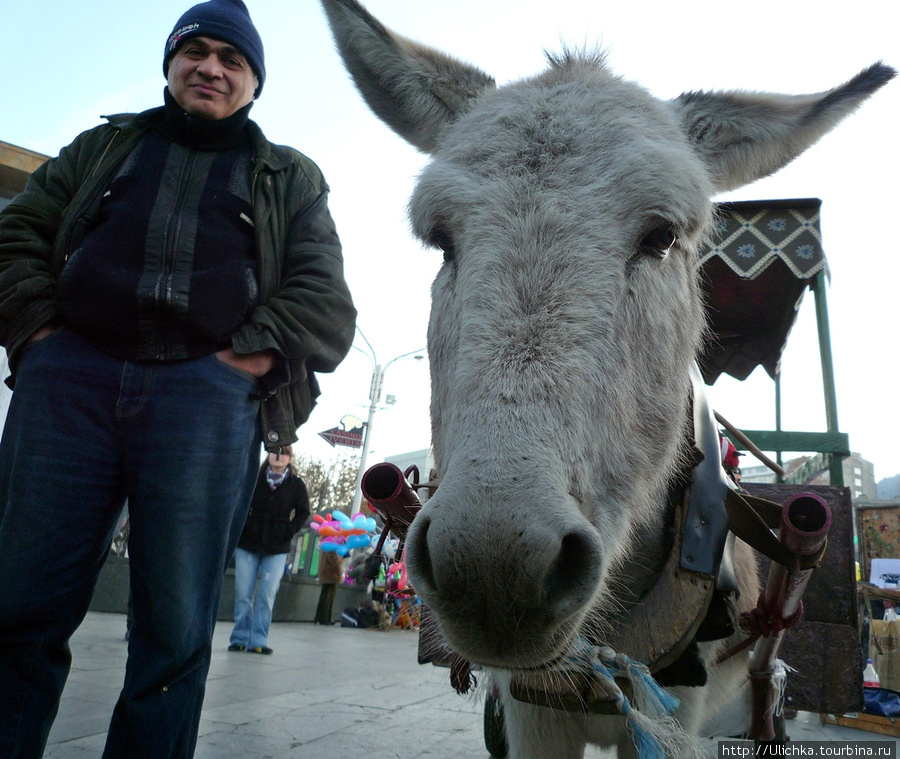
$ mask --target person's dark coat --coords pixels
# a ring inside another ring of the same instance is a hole
[[[302,479],[292,472],[282,484],[273,490],[268,484],[266,476],[268,464],[264,464],[260,470],[248,517],[237,546],[251,552],[267,555],[289,553],[294,535],[304,526],[310,515],[309,499],[307,489]]]

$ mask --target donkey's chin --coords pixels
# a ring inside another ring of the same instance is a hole
[[[550,630],[524,632],[520,629],[514,632],[492,634],[481,631],[476,635],[472,635],[472,630],[457,631],[442,625],[442,633],[455,652],[474,665],[492,669],[500,669],[517,672],[543,672],[557,669],[570,653],[580,625],[570,622]]]

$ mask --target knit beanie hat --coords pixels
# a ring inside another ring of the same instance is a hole
[[[250,17],[248,9],[242,0],[210,0],[194,6],[181,16],[167,40],[164,59],[163,72],[167,76],[170,58],[184,40],[192,37],[203,36],[231,44],[243,54],[257,77],[259,83],[253,96],[258,97],[262,90],[265,78],[264,50],[261,38]]]

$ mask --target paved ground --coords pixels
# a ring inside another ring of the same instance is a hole
[[[416,665],[417,633],[400,631],[382,632],[298,623],[274,623],[269,637],[274,656],[226,652],[230,623],[218,624],[196,759],[459,759],[488,758],[482,735],[483,706],[479,700],[454,694],[443,669]],[[101,754],[107,725],[123,677],[126,648],[124,615],[91,613],[72,641],[74,663],[45,757],[49,759],[87,759]],[[818,715],[802,713],[787,724],[792,740],[885,740],[885,736],[819,723]]]

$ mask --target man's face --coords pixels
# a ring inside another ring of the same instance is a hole
[[[194,37],[185,41],[173,56],[169,64],[167,80],[169,91],[184,111],[199,117],[214,120],[227,118],[252,101],[257,85],[257,79],[245,57],[235,48],[229,44],[205,37]]]

